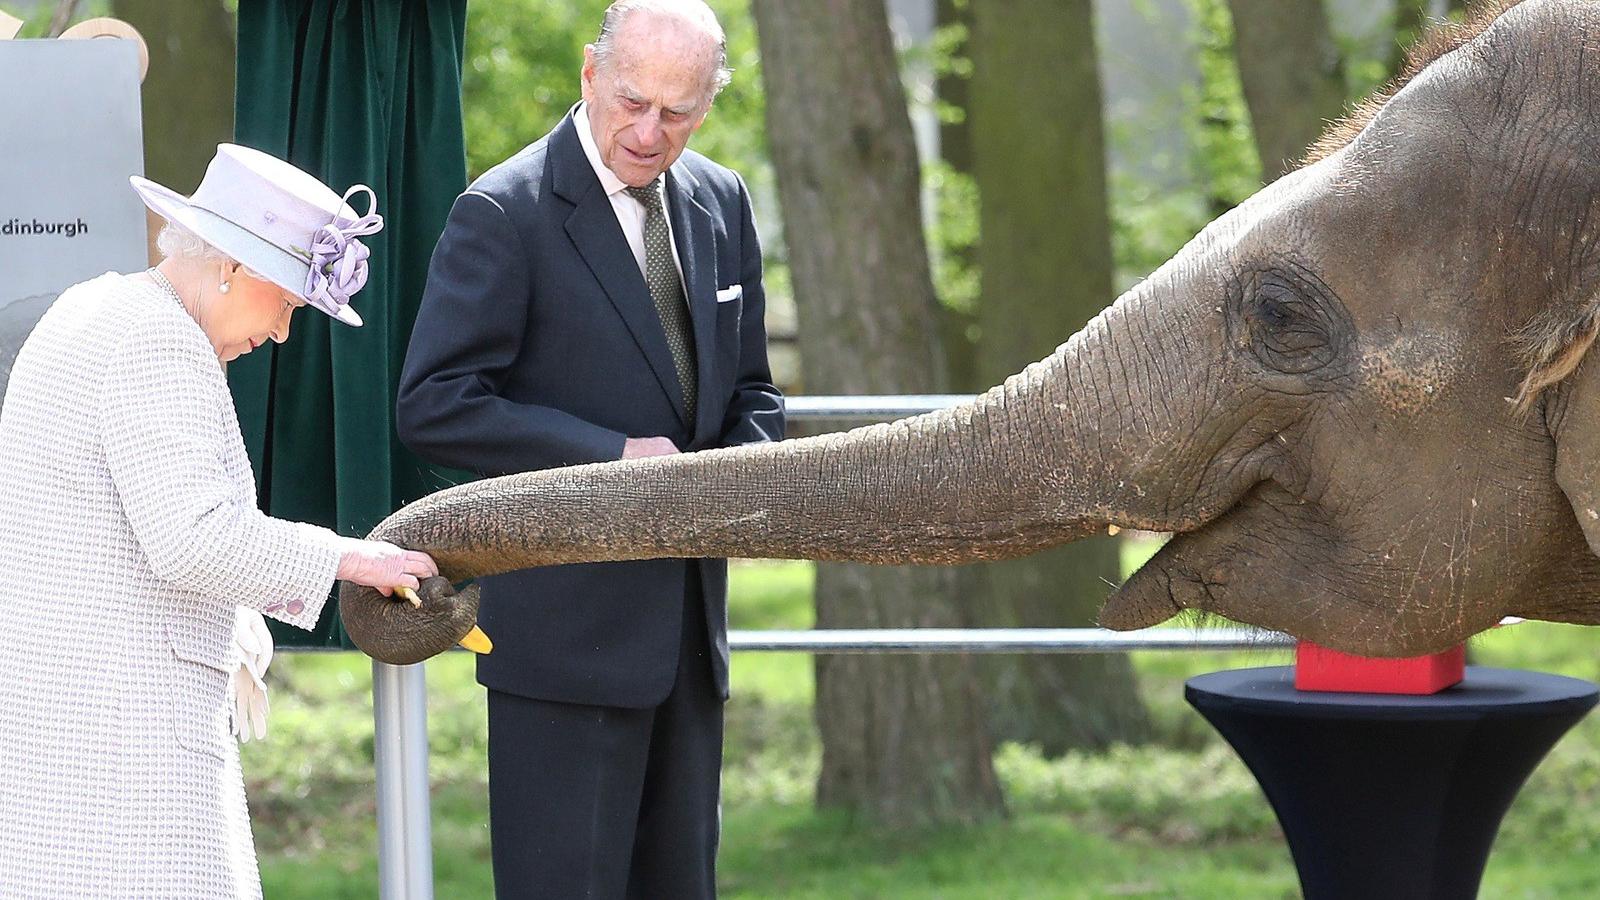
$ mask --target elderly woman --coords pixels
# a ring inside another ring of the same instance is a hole
[[[43,317],[17,356],[0,416],[0,657],[0,898],[258,897],[260,889],[237,749],[228,733],[230,676],[241,662],[234,638],[236,607],[242,605],[301,628],[312,628],[337,577],[390,592],[438,572],[428,556],[262,515],[222,365],[271,341],[285,341],[295,309],[308,305],[353,326],[361,321],[347,302],[366,280],[366,249],[357,238],[382,228],[370,189],[359,185],[341,197],[311,176],[267,154],[223,144],[192,199],[136,177],[133,184],[147,204],[169,222],[159,239],[164,261],[144,273],[106,274],[66,290]],[[360,216],[344,202],[358,191],[369,195],[369,212]]]

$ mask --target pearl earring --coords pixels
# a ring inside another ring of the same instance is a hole
[[[231,285],[228,281],[223,281],[218,288],[219,293],[226,294],[231,290]]]

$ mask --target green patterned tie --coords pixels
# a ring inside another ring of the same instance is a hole
[[[696,412],[697,380],[693,335],[681,279],[673,257],[673,247],[659,188],[659,177],[645,187],[627,187],[626,192],[645,207],[644,241],[646,252],[646,280],[672,355],[689,421],[694,422]]]

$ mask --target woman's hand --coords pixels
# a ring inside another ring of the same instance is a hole
[[[339,579],[374,588],[387,597],[398,587],[415,590],[422,579],[438,575],[438,566],[426,553],[403,549],[387,542],[347,539],[340,561],[337,575]]]

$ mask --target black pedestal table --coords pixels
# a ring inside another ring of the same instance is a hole
[[[1488,855],[1501,820],[1524,781],[1557,740],[1595,706],[1600,691],[1590,682],[1551,674],[1469,666],[1463,682],[1436,694],[1423,696],[1296,691],[1291,666],[1222,671],[1194,677],[1186,683],[1185,696],[1237,751],[1264,789],[1285,833],[1307,900],[1461,900],[1475,897]]]

